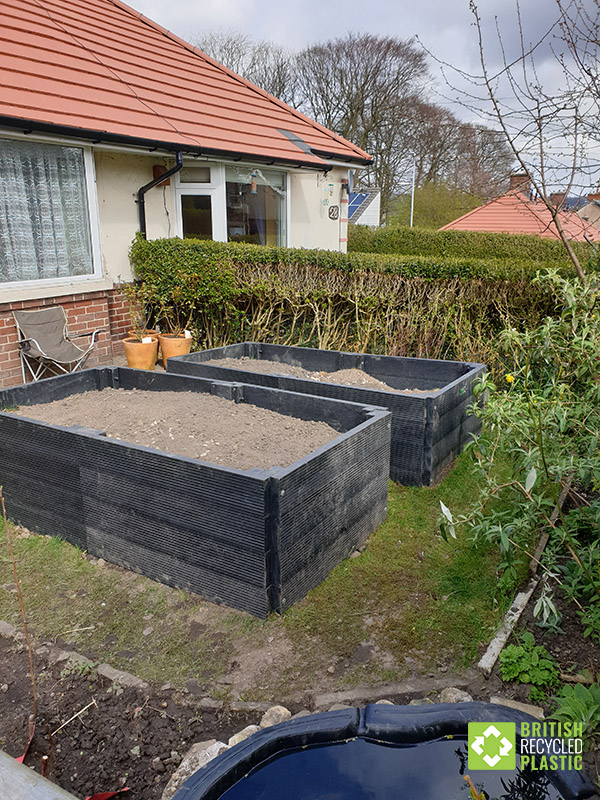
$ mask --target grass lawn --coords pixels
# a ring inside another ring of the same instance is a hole
[[[244,613],[207,603],[194,596],[111,566],[89,560],[85,554],[65,542],[15,529],[14,544],[29,622],[37,638],[71,645],[95,662],[105,661],[152,681],[182,685],[191,678],[215,696],[239,695],[243,699],[281,699],[305,688],[326,690],[358,683],[375,683],[399,679],[410,673],[435,672],[437,667],[459,668],[470,663],[493,632],[510,600],[497,594],[496,552],[474,547],[463,537],[447,545],[436,533],[440,498],[456,513],[466,508],[477,492],[477,477],[468,454],[463,455],[442,485],[434,489],[390,486],[387,521],[371,536],[363,553],[340,564],[321,585],[285,614],[260,621]],[[3,532],[0,541],[0,618],[18,625],[17,603]],[[5,498],[10,517],[10,497]]]

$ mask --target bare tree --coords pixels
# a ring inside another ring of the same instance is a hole
[[[428,70],[425,53],[411,40],[351,33],[344,37],[317,44],[306,48],[298,54],[296,61],[299,104],[307,114],[373,155],[375,159],[373,166],[359,176],[366,185],[377,185],[382,191],[382,207],[386,210],[398,180],[398,172],[405,172],[407,167],[405,137],[399,121],[424,93]]]
[[[562,224],[561,206],[556,204],[552,195],[559,189],[566,196],[575,186],[588,186],[599,165],[588,158],[591,144],[596,137],[598,86],[597,58],[598,0],[592,0],[596,11],[590,12],[584,0],[555,0],[546,29],[535,41],[528,41],[524,27],[519,0],[515,0],[515,29],[510,37],[503,34],[497,19],[495,39],[500,55],[499,68],[490,67],[489,43],[484,42],[484,27],[477,3],[470,1],[478,42],[480,74],[474,75],[454,69],[454,78],[447,83],[457,92],[462,104],[498,126],[516,161],[550,214],[554,228],[563,243],[580,280],[585,283],[585,274]],[[562,80],[559,85],[545,85],[539,67],[553,58],[559,66]],[[510,40],[511,45],[517,41],[517,52],[509,57],[506,44]],[[463,80],[462,87],[458,86],[457,77]]]
[[[194,45],[213,58],[261,88],[290,105],[295,106],[296,82],[294,65],[295,55],[271,42],[256,42],[249,36],[237,30],[210,31],[191,41]]]
[[[426,88],[430,80],[425,52],[414,41],[356,33],[310,46],[294,55],[268,42],[257,43],[240,31],[222,31],[204,33],[195,43],[204,51],[236,72],[362,148],[374,156],[373,165],[355,172],[357,183],[380,188],[383,216],[388,211],[391,201],[410,183],[415,165],[417,186],[434,183],[487,197],[493,195],[507,174],[507,163],[512,160],[507,146],[483,125],[475,126],[460,121],[451,112],[428,101]]]

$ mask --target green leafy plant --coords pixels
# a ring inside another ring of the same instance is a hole
[[[148,291],[145,286],[138,284],[120,284],[119,288],[128,302],[132,334],[135,339],[140,342],[147,334],[149,324],[150,315]]]
[[[587,686],[578,683],[573,686],[564,684],[559,694],[554,698],[556,708],[551,718],[561,722],[582,723],[584,746],[588,749],[596,745],[600,735],[600,686],[597,682]]]
[[[483,432],[472,448],[483,478],[481,495],[468,513],[455,519],[450,509],[441,510],[442,535],[447,536],[463,524],[470,528],[475,539],[497,545],[500,556],[498,564],[499,585],[511,584],[535,552],[537,540],[545,533],[548,540],[540,561],[544,590],[535,607],[545,626],[556,628],[561,620],[552,595],[558,586],[575,603],[586,634],[600,641],[600,499],[600,371],[598,357],[600,350],[600,284],[591,280],[585,288],[552,272],[535,280],[553,286],[561,309],[533,330],[504,329],[500,337],[509,367],[500,382],[488,374],[476,389],[487,397],[487,403],[472,410],[483,419]],[[498,481],[491,470],[498,454],[511,459],[511,474]]]
[[[535,644],[535,640],[531,632],[525,632],[522,636],[519,644],[506,646],[499,656],[500,670],[502,680],[532,685],[531,698],[535,700],[542,700],[546,691],[558,685],[560,672],[556,661],[543,646]]]

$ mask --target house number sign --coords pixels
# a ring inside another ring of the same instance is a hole
[[[337,220],[339,217],[339,206],[335,205],[334,206],[330,206],[328,210],[328,214],[329,218],[333,220]]]

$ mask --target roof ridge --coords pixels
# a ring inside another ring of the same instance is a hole
[[[301,112],[288,105],[278,98],[259,87],[211,57],[196,47],[153,20],[133,8],[121,0],[106,0],[122,10],[128,13],[168,38],[184,47],[213,66],[280,107],[291,113],[317,130],[325,134],[334,141],[349,147],[358,155],[366,159],[372,160],[371,156],[356,145],[323,126]]]

